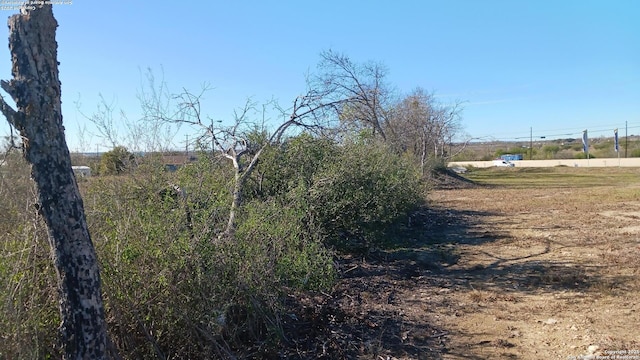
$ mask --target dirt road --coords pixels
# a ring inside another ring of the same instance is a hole
[[[404,243],[360,257],[345,258],[341,264],[343,278],[331,294],[324,294],[312,299],[299,299],[301,312],[297,315],[309,325],[292,338],[297,350],[290,357],[385,359],[568,359],[586,356],[624,356],[640,360],[640,280],[640,183],[618,186],[603,184],[586,188],[573,188],[565,186],[520,188],[498,187],[478,187],[432,191],[429,205],[413,217]]]

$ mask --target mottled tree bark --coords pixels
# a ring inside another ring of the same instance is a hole
[[[17,107],[16,111],[1,98],[0,109],[10,122],[21,134],[24,146],[24,156],[32,166],[32,177],[38,188],[39,210],[48,227],[48,233],[59,284],[59,302],[62,321],[60,327],[64,359],[105,359],[107,340],[98,264],[86,222],[83,204],[71,166],[69,151],[65,140],[61,109],[61,86],[58,76],[57,45],[55,38],[57,23],[53,16],[51,5],[43,5],[10,17],[8,22],[10,31],[9,44],[12,57],[12,81],[2,81],[1,86],[15,100]]]

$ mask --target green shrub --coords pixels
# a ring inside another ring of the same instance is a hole
[[[117,175],[122,173],[126,170],[130,168],[133,164],[135,158],[133,154],[129,152],[126,148],[121,146],[118,146],[113,149],[105,153],[101,156],[99,168],[99,175]]]
[[[262,274],[267,272],[269,276],[258,279],[246,279],[245,282],[255,284],[257,280],[266,289],[275,285],[280,287],[284,286],[300,289],[322,290],[332,286],[336,275],[331,254],[322,244],[322,238],[305,223],[306,214],[300,209],[292,206],[283,207],[272,201],[265,202],[255,201],[247,205],[236,233],[236,242],[242,250],[242,256],[246,265],[253,268],[245,274]]]
[[[230,348],[241,349],[248,344],[278,341],[282,301],[290,291],[321,290],[332,287],[336,277],[332,252],[326,244],[348,251],[354,244],[367,247],[384,241],[386,230],[421,201],[420,176],[410,160],[366,139],[345,145],[301,134],[280,147],[267,149],[244,191],[244,202],[238,211],[237,226],[233,238],[217,239],[228,219],[234,173],[225,158],[201,153],[199,162],[182,167],[177,173],[166,173],[159,162],[147,161],[123,176],[89,178],[81,186],[89,226],[100,263],[109,335],[124,358],[218,358]],[[0,292],[2,315],[0,319],[0,358],[58,358],[56,345],[58,318],[55,276],[50,260],[45,228],[28,202],[34,195],[27,167],[21,172],[6,172],[3,167],[0,192],[0,238],[3,242],[0,264],[0,286],[11,291]]]
[[[560,146],[556,144],[549,144],[551,145],[546,145],[542,147],[542,151],[544,154],[544,158],[547,159],[553,159],[560,150]]]
[[[581,152],[583,151],[583,147],[582,143],[577,142],[571,145],[571,149],[575,151],[579,151]]]
[[[201,347],[188,337],[189,329],[185,320],[193,318],[187,300],[200,293],[192,287],[197,278],[194,274],[199,260],[187,221],[186,209],[179,201],[162,194],[169,181],[163,173],[151,171],[144,175],[93,179],[84,203],[90,204],[87,212],[90,228],[101,265],[103,288],[108,325],[117,345],[125,351],[122,355],[128,358],[152,358],[160,352],[171,352],[180,347],[196,350]]]
[[[300,191],[304,192],[311,186],[314,176],[325,162],[333,162],[339,151],[338,145],[327,139],[319,139],[306,134],[302,134],[289,140],[280,147],[272,147],[263,153],[258,166],[246,191],[248,198],[254,197],[263,200],[274,198],[288,204],[297,195],[293,194]]]
[[[305,222],[305,215],[299,207],[284,207],[275,201],[254,200],[245,202],[238,216],[238,227],[232,239],[219,240],[217,236],[224,227],[228,214],[233,173],[225,163],[203,155],[198,162],[184,167],[175,174],[164,172],[161,167],[145,164],[146,168],[138,168],[134,176],[93,178],[85,201],[91,204],[89,216],[92,233],[101,235],[96,244],[101,265],[109,327],[120,348],[129,349],[123,354],[130,358],[154,358],[159,352],[185,358],[216,358],[216,349],[226,343],[236,348],[265,339],[277,340],[280,300],[289,289],[326,289],[333,284],[335,273],[332,255],[323,245],[320,237],[310,230]],[[170,184],[175,184],[186,191],[186,197],[177,196]]]
[[[420,176],[410,161],[391,152],[379,144],[353,143],[341,147],[338,155],[330,162],[325,162],[314,178],[308,193],[308,208],[310,215],[310,221],[325,232],[328,242],[341,248],[355,243],[367,247],[383,240],[384,230],[391,224],[407,215],[421,200]]]
[[[587,154],[583,152],[578,152],[580,153],[576,153],[574,156],[575,159],[587,159]],[[597,157],[592,154],[593,153],[589,153],[589,158],[592,159],[596,158]]]
[[[403,217],[421,201],[422,195],[420,175],[411,159],[397,154],[370,138],[357,139],[353,142],[340,145],[325,139],[317,139],[304,134],[290,140],[280,148],[272,148],[261,160],[247,192],[255,195],[251,198],[263,201],[273,201],[284,207],[292,207],[298,210],[312,231],[322,235],[325,243],[346,250],[354,244],[359,249],[383,241],[384,231],[389,225]]]
[[[597,150],[612,150],[614,146],[612,140],[604,140],[606,141],[601,140],[601,141],[592,143],[593,148]]]
[[[232,199],[231,190],[233,186],[234,176],[233,170],[225,158],[216,158],[204,153],[199,155],[196,163],[188,164],[180,168],[176,175],[175,182],[186,191],[188,207],[191,211],[192,220],[194,229],[199,229],[204,232],[199,236],[213,239],[223,230],[226,224]]]

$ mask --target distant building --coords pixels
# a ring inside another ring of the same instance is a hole
[[[190,163],[197,161],[197,157],[195,155],[185,154],[174,154],[170,155],[162,155],[162,162],[166,170],[170,172],[174,172],[184,165]]]
[[[91,168],[87,166],[72,166],[72,169],[76,177],[90,177],[91,175]]]

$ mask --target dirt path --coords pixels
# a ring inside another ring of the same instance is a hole
[[[331,294],[320,295],[313,299],[298,299],[303,310],[298,315],[308,326],[291,339],[297,350],[287,354],[292,358],[433,359],[565,359],[587,355],[614,356],[626,355],[628,359],[640,359],[640,281],[640,186],[632,185],[626,187],[591,187],[587,189],[553,188],[512,189],[483,187],[432,191],[430,206],[414,216],[406,243],[394,248],[377,251],[365,258],[346,258],[341,263],[343,278]]]
[[[450,329],[456,334],[449,338],[448,346],[451,351],[442,355],[444,359],[479,358],[554,359],[593,354],[607,355],[614,351],[640,350],[640,307],[637,302],[639,292],[638,271],[640,267],[640,190],[598,187],[586,189],[477,189],[435,193],[432,200],[446,208],[475,210],[474,222],[468,221],[468,228],[454,235],[461,237],[456,250],[461,258],[442,273],[459,281],[453,290],[461,314],[443,317],[440,326]]]

